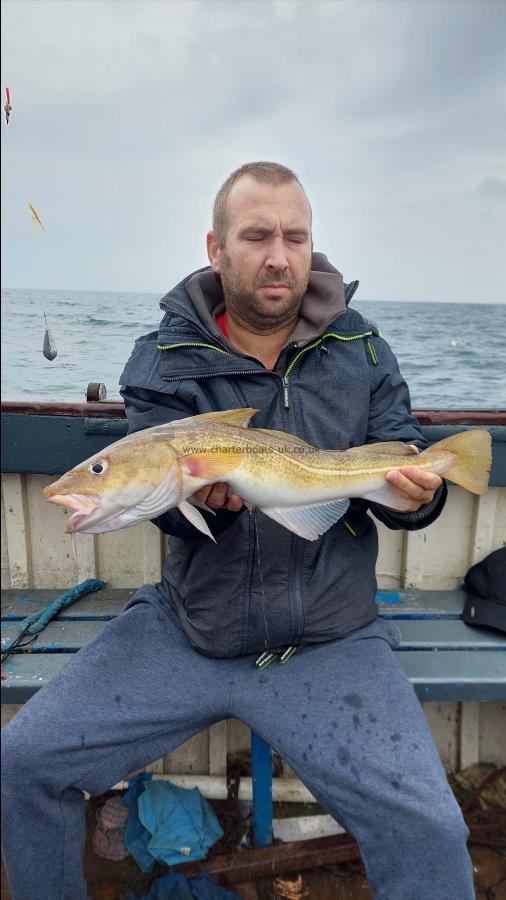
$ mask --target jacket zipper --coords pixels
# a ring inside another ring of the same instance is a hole
[[[294,586],[295,625],[293,641],[296,643],[304,632],[304,607],[303,598],[302,575],[303,561],[305,549],[303,541],[292,534],[292,550],[291,550],[293,562],[292,569],[294,576],[293,580]],[[296,429],[296,425],[292,406],[290,408],[288,389],[288,377],[286,373],[283,379],[284,406],[287,411],[287,415],[290,431],[295,434]]]
[[[284,408],[290,411],[288,416],[292,432],[296,431],[290,406],[289,385],[289,378],[295,366],[304,353],[319,346],[325,339],[331,337],[344,343],[367,338],[368,349],[374,364],[378,364],[377,358],[369,338],[374,332],[368,331],[363,333],[346,337],[332,332],[327,332],[318,339],[300,350],[289,365],[283,376],[276,376],[281,378],[283,389],[283,400]],[[295,578],[294,594],[296,618],[295,636],[299,637],[303,632],[304,623],[302,589],[302,561],[304,548],[302,544],[297,543],[295,547],[295,558],[294,562]],[[200,347],[213,350],[224,355],[234,356],[234,354],[206,342],[180,342],[166,345],[157,345],[157,349],[162,351],[184,347]],[[192,378],[208,378],[220,373],[211,372],[209,373],[192,374]],[[230,376],[237,376],[247,374],[244,370],[222,373]],[[177,376],[162,376],[164,381],[179,380]],[[267,375],[274,374],[266,369],[260,369],[256,374],[263,372]]]
[[[373,333],[371,330],[357,335],[344,336],[328,331],[317,340],[301,349],[296,355],[282,377],[265,369],[257,370],[254,374],[266,373],[281,378],[283,389],[283,404],[285,409],[290,409],[289,378],[295,366],[303,354],[320,345],[325,339],[331,337],[344,343],[367,338],[367,347],[374,365],[378,365],[378,360],[370,339]],[[213,350],[224,355],[235,356],[230,352],[205,342],[179,342],[173,344],[157,345],[158,350],[163,351],[185,347],[200,347]],[[208,378],[220,374],[235,376],[249,374],[243,370],[223,373],[210,372],[208,373],[192,374],[191,378]],[[179,380],[179,376],[165,376],[161,378],[166,381]]]
[[[283,385],[284,407],[289,409],[289,379],[290,375],[301,356],[308,351],[317,347],[327,338],[331,337],[344,342],[349,342],[367,338],[370,355],[376,365],[378,361],[372,345],[369,340],[373,333],[371,330],[363,333],[346,337],[332,332],[327,332],[316,341],[301,349],[296,355],[286,370],[282,379]]]
[[[295,433],[295,424],[290,406],[289,389],[289,378],[291,373],[299,360],[304,353],[321,345],[325,339],[330,337],[345,342],[349,342],[360,339],[365,339],[369,340],[372,335],[372,330],[364,333],[347,337],[330,332],[326,333],[318,339],[300,350],[287,368],[282,378],[284,407],[290,411],[288,415],[292,432]],[[294,549],[294,595],[296,619],[296,623],[294,640],[300,637],[304,630],[304,615],[302,581],[302,569],[304,550],[303,542],[296,542]]]
[[[233,356],[230,352],[217,347],[211,344],[198,342],[182,342],[168,345],[157,345],[157,349],[162,351],[184,347],[204,347],[215,351],[224,355]],[[223,374],[229,376],[237,376],[251,373],[244,369],[239,371],[229,371],[222,373],[214,371],[196,374],[192,373],[185,377],[190,377],[194,380],[208,378]],[[178,374],[173,376],[165,375],[161,375],[162,380],[169,381],[179,381],[182,375]],[[255,375],[262,374],[273,374],[265,370],[260,369],[254,372]]]
[[[202,342],[181,342],[172,344],[164,345],[157,345],[157,350],[165,350],[174,349],[182,347],[202,347],[214,350],[225,355],[233,356],[230,352],[217,347],[211,344]]]

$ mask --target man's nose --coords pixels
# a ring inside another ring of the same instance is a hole
[[[273,238],[269,243],[268,253],[265,262],[266,268],[281,271],[285,271],[289,265],[285,247],[282,238]]]

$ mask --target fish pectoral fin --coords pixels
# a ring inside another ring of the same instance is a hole
[[[181,455],[179,459],[185,473],[195,478],[202,479],[210,483],[218,481],[226,481],[226,476],[240,464],[243,458],[243,451],[224,446],[212,450]]]
[[[200,509],[215,516],[217,512],[206,504],[201,501],[196,499],[193,497],[188,497],[187,502],[191,504],[191,505]]]
[[[297,535],[308,540],[315,540],[324,533],[343,516],[349,505],[349,499],[345,498],[323,503],[314,504],[309,506],[274,508],[260,508],[263,513]]]
[[[201,532],[205,535],[211,538],[212,541],[216,543],[216,541],[209,528],[205,520],[199,511],[193,506],[185,500],[178,505],[178,508],[184,517]]]
[[[362,498],[381,505],[386,506],[401,512],[405,512],[409,510],[411,502],[409,499],[399,497],[392,487],[386,481],[385,485],[369,493],[360,495]]]

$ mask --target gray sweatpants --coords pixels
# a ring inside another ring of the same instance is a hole
[[[231,717],[244,721],[278,751],[328,811],[357,839],[374,896],[383,900],[467,900],[474,897],[471,862],[466,848],[467,829],[448,783],[416,695],[391,651],[398,641],[398,629],[381,619],[341,639],[300,650],[284,667],[276,663],[262,673],[254,667],[254,657],[210,659],[193,650],[168,605],[154,587],[142,587],[119,617],[107,624],[99,636],[74,656],[64,671],[27,703],[3,731],[3,851],[13,900],[81,900],[87,896],[82,866],[85,825],[83,790],[93,795],[103,793],[128,773],[164,755],[215,722]]]

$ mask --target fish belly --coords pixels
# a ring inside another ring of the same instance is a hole
[[[274,477],[254,478],[247,474],[239,472],[232,475],[228,481],[232,490],[253,506],[258,508],[277,507],[307,506],[350,497],[359,497],[376,489],[384,483],[384,475],[376,475],[361,479],[345,478],[328,478],[324,484],[321,480],[314,484],[303,482],[298,484],[288,480],[278,480]]]

